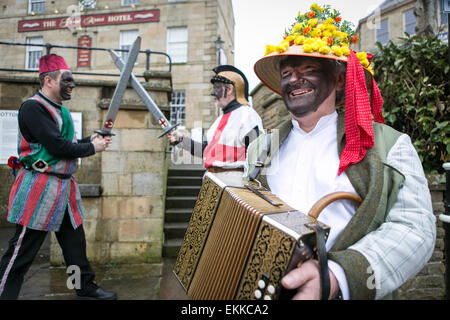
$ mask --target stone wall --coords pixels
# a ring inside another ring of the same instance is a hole
[[[438,176],[429,175],[428,178],[432,200],[434,213],[436,218],[437,236],[434,250],[431,258],[422,270],[416,276],[405,283],[399,290],[400,299],[445,299],[445,269],[444,246],[444,231],[442,223],[438,218],[439,214],[444,213],[444,203],[445,181],[443,176]],[[274,93],[261,83],[255,87],[251,93],[254,108],[262,118],[263,124],[266,130],[272,129],[276,127],[282,122],[290,117],[282,99],[278,94]]]
[[[260,82],[251,92],[250,95],[252,98],[252,105],[256,112],[260,115],[265,129],[272,129],[277,127],[284,120],[290,117],[290,116],[280,95],[277,94],[269,89],[264,85]]]
[[[124,96],[113,131],[116,134],[109,149],[102,153],[83,159],[79,170],[75,175],[82,192],[85,219],[84,224],[86,234],[88,258],[94,263],[144,263],[161,261],[165,188],[168,160],[165,153],[167,140],[156,138],[162,131],[130,86]],[[80,79],[76,80],[77,87],[74,91],[72,99],[65,104],[71,112],[82,112],[83,136],[88,136],[101,127],[118,78],[114,80],[92,80]],[[35,93],[39,87],[35,76],[0,75],[0,109],[16,110],[24,100]],[[170,85],[170,73],[153,73],[149,82],[142,84],[158,105],[167,113],[170,93],[172,89]],[[4,227],[7,211],[8,196],[13,180],[9,168],[5,165],[0,165],[0,178],[8,183],[2,183],[0,195],[0,222]],[[61,253],[54,236],[52,234],[51,264],[62,264]]]
[[[405,36],[404,23],[404,12],[414,8],[415,1],[409,0],[399,2],[399,3],[380,13],[379,22],[388,19],[389,38],[395,42],[399,40],[400,38]],[[357,51],[364,51],[373,52],[376,47],[376,26],[373,17],[367,17],[360,20],[356,33],[359,35],[360,41],[352,48]]]
[[[210,78],[215,74],[212,70],[218,64],[218,53],[215,43],[219,35],[224,42],[222,46],[228,59],[228,64],[234,64],[234,18],[231,0],[192,0],[176,2],[170,2],[166,0],[142,0],[134,9],[128,5],[121,5],[121,1],[96,0],[96,9],[85,10],[80,14],[106,14],[131,11],[157,9],[161,11],[159,21],[144,23],[92,26],[74,30],[64,29],[23,32],[18,32],[18,24],[21,20],[51,18],[67,16],[67,9],[72,5],[77,5],[79,1],[71,0],[46,1],[46,12],[32,16],[28,14],[28,1],[19,1],[7,0],[0,8],[0,40],[25,43],[28,37],[43,37],[43,43],[67,46],[76,46],[81,36],[89,36],[92,40],[92,47],[120,48],[120,31],[137,30],[142,39],[141,50],[149,49],[153,51],[168,52],[167,43],[167,29],[174,27],[186,27],[188,31],[187,62],[172,64],[173,90],[186,92],[186,128],[209,128],[219,114],[219,109],[215,107],[213,98],[210,96],[211,88]],[[53,48],[50,52],[64,56],[73,71],[88,72],[107,72],[118,73],[106,51],[91,51],[91,67],[82,67],[76,68],[77,50],[58,48]],[[7,68],[25,68],[26,50],[24,46],[10,46],[0,45],[1,60],[0,67]],[[150,54],[150,70],[168,71],[167,59],[164,55]],[[146,69],[146,55],[141,53],[133,70],[136,75],[141,75]]]

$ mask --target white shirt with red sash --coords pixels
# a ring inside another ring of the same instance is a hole
[[[218,167],[230,169],[235,168],[243,168],[246,160],[246,140],[251,139],[256,133],[260,134],[264,132],[261,118],[254,109],[248,106],[243,105],[232,111],[226,113],[217,118],[207,132],[206,138],[208,143],[203,153],[203,158],[205,167]]]

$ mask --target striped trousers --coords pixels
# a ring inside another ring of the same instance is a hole
[[[16,232],[9,242],[9,246],[2,258],[0,262],[0,299],[17,299],[26,273],[32,264],[35,257],[42,245],[46,237],[48,232],[30,229],[20,225],[16,225]],[[82,225],[73,230],[68,211],[66,210],[60,230],[55,235],[62,250],[66,266],[75,265],[79,267],[81,272],[81,288],[76,292],[87,293],[95,290],[99,287],[94,283],[95,274],[90,265],[86,255],[86,247],[85,234]]]

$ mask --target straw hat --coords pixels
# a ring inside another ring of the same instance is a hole
[[[255,73],[264,84],[276,93],[281,94],[279,67],[280,60],[285,56],[304,56],[331,59],[346,62],[352,50],[349,46],[359,41],[358,37],[352,29],[352,23],[343,20],[339,12],[327,6],[321,7],[314,3],[310,8],[311,11],[304,14],[299,13],[291,27],[286,31],[282,41],[277,45],[267,45],[264,57],[256,62],[254,68]],[[367,80],[371,80],[373,73],[372,67],[370,66],[373,55],[365,52],[360,52],[355,54],[364,69]]]
[[[282,58],[288,56],[314,57],[320,59],[331,59],[346,63],[345,100],[345,118],[346,144],[342,153],[338,173],[339,175],[351,165],[357,163],[363,159],[366,153],[374,144],[374,135],[372,123],[372,117],[377,122],[384,123],[381,108],[383,101],[373,76],[373,71],[370,65],[373,55],[365,52],[356,52],[348,47],[360,40],[352,29],[352,24],[342,19],[339,12],[328,6],[320,6],[313,4],[308,12],[303,15],[299,12],[294,22],[286,32],[280,44],[266,46],[266,51],[263,58],[259,59],[255,64],[254,71],[259,78],[268,88],[281,95],[280,74],[279,66]],[[370,88],[371,93],[369,101],[368,87]]]

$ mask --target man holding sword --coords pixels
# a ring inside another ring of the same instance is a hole
[[[72,118],[61,102],[71,99],[72,91],[75,87],[73,76],[64,59],[58,55],[50,54],[40,58],[39,76],[41,91],[23,103],[18,113],[19,131],[18,151],[21,166],[11,190],[7,221],[16,224],[16,232],[9,242],[9,246],[0,262],[0,299],[17,299],[26,273],[50,230],[54,231],[64,257],[67,266],[79,266],[81,275],[80,287],[76,289],[77,299],[96,299],[109,300],[116,299],[116,293],[104,291],[94,281],[95,275],[86,256],[86,242],[82,224],[83,214],[79,187],[73,176],[77,169],[77,158],[86,157],[105,150],[111,144],[111,136],[95,134],[77,141],[75,137]]]

